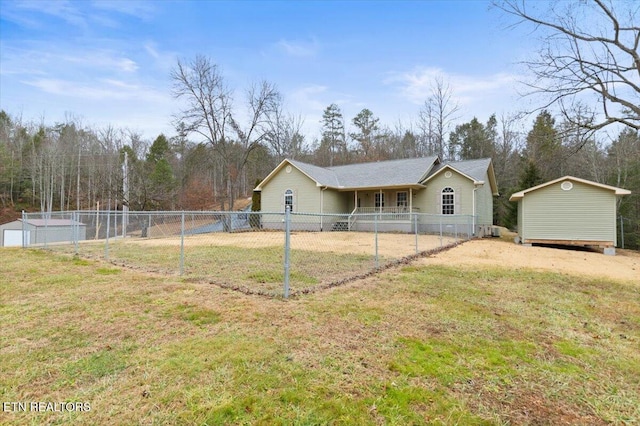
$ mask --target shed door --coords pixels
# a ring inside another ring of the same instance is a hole
[[[8,247],[13,246],[17,246],[21,247],[23,245],[22,230],[4,230],[3,239],[3,246]],[[30,238],[30,231],[25,231],[25,239],[27,246],[30,241],[29,236]]]

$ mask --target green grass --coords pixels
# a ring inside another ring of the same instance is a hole
[[[258,292],[281,296],[283,292],[284,256],[282,247],[250,248],[227,246],[196,246],[185,247],[184,266],[184,276],[194,280],[205,280],[232,287],[240,286]],[[350,254],[340,254],[310,250],[292,250],[290,262],[290,288],[294,291],[302,290],[322,284],[328,284],[366,273],[375,268],[375,260],[372,255]],[[108,260],[118,265],[124,265],[144,271],[175,275],[180,272],[180,247],[175,245],[165,246],[142,246],[126,241],[114,241],[109,244]],[[90,258],[105,259],[104,242],[82,244],[80,249],[81,255]],[[108,275],[120,273],[117,269],[102,267],[97,273]],[[61,252],[73,250],[73,246],[61,245],[54,248]],[[83,259],[74,258],[75,264],[82,265]],[[389,260],[381,257],[379,263],[383,264]]]
[[[359,282],[288,301],[245,295],[211,285],[180,281],[179,277],[162,276],[39,251],[8,249],[2,251],[0,298],[0,397],[1,401],[90,402],[92,411],[82,413],[38,412],[0,412],[0,424],[261,424],[265,425],[372,424],[455,424],[488,425],[519,424],[636,424],[640,422],[640,284],[521,270],[407,266]],[[278,281],[281,277],[268,269],[242,270],[247,280]]]

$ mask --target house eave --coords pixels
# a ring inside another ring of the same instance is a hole
[[[524,198],[525,194],[541,189],[545,187],[550,186],[559,182],[567,180],[581,183],[598,188],[613,191],[616,196],[630,195],[631,191],[625,189],[607,185],[598,183],[575,177],[571,176],[565,176],[553,180],[515,193],[510,196],[509,201],[517,201]]]
[[[352,191],[374,191],[390,189],[423,189],[427,187],[421,184],[411,183],[407,183],[405,184],[384,185],[378,186],[374,186],[352,187],[342,187],[334,188],[341,192]]]
[[[267,175],[253,191],[258,192],[262,192],[263,186],[267,183],[285,167],[285,165],[289,165],[294,168],[314,182],[315,182],[316,186],[323,186],[322,184],[312,177],[309,174],[302,170],[290,161],[288,159],[284,159],[272,172]]]
[[[469,175],[457,169],[450,164],[446,164],[442,168],[432,175],[421,181],[424,185],[429,181],[443,172],[444,170],[449,169],[472,181],[474,185],[479,186],[484,184],[487,182],[477,180]],[[495,177],[495,173],[493,169],[492,161],[490,161],[488,166],[487,173],[489,177],[489,182],[493,196],[499,196],[499,193]]]

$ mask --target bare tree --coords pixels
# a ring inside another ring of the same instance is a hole
[[[300,156],[303,150],[304,137],[302,133],[302,128],[304,124],[304,120],[301,115],[296,116],[285,112],[282,101],[279,95],[268,117],[267,122],[267,130],[265,134],[265,140],[275,157],[278,163],[285,158],[295,159]]]
[[[425,103],[419,114],[419,126],[423,132],[423,135],[426,139],[427,151],[429,155],[438,155],[442,160],[446,155],[453,160],[453,154],[448,151],[446,144],[446,136],[453,122],[456,120],[459,107],[453,98],[453,92],[451,88],[441,77],[437,77],[433,83],[431,89],[431,94]]]
[[[548,101],[540,110],[557,103],[565,119],[592,130],[599,129],[614,123],[620,123],[636,130],[640,130],[640,56],[638,49],[640,42],[640,28],[637,23],[638,2],[613,2],[602,0],[559,2],[549,2],[549,9],[545,11],[536,11],[536,2],[523,0],[504,0],[493,3],[501,10],[519,19],[515,25],[530,24],[540,33],[542,46],[537,57],[523,64],[533,72],[534,80],[526,83],[530,89],[529,94],[544,94]],[[589,116],[570,113],[578,104],[594,101],[599,105]]]
[[[247,122],[245,126],[234,114],[232,91],[228,88],[218,67],[207,57],[198,55],[189,64],[178,61],[177,66],[171,73],[174,97],[182,99],[187,103],[177,116],[177,121],[184,123],[186,132],[199,134],[212,146],[220,161],[222,181],[218,183],[221,190],[219,198],[222,210],[227,205],[232,209],[236,196],[237,184],[251,152],[260,144],[266,133],[267,117],[277,104],[278,92],[274,86],[266,82],[251,87],[247,93]]]

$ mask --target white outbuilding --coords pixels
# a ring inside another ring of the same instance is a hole
[[[86,225],[80,222],[67,219],[31,219],[25,220],[20,219],[0,225],[0,247],[40,245],[51,243],[69,242],[86,239]]]

